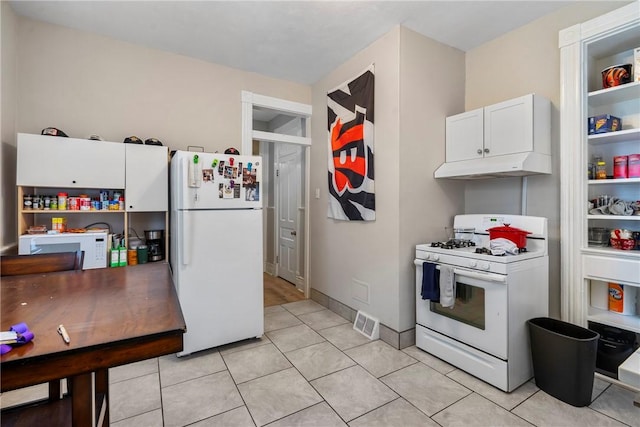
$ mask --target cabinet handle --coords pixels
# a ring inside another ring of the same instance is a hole
[[[478,149],[477,152],[477,154],[481,155],[482,153],[482,149]]]
[[[484,148],[484,153],[489,153],[490,152],[489,148]]]
[[[73,180],[72,183],[75,184],[76,182],[76,180]]]

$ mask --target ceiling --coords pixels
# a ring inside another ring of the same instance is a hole
[[[272,77],[305,84],[313,84],[345,61],[399,24],[438,41],[465,51],[471,49],[566,5],[585,0],[555,1],[488,1],[484,0],[462,1],[245,1],[184,1],[10,1],[12,8],[18,15],[187,56]]]

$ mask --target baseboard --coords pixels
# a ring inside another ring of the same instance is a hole
[[[264,264],[264,272],[273,276],[277,275],[276,274],[276,266],[274,263],[266,262]]]
[[[401,349],[415,345],[415,327],[406,331],[399,332],[381,323],[380,324],[380,339],[386,343],[397,349]],[[311,287],[310,294],[311,299],[351,322],[356,319],[357,310],[350,307]]]

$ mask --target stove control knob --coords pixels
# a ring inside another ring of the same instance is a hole
[[[472,259],[469,263],[469,265],[470,267],[475,268],[477,265],[478,264],[477,261],[473,260]]]
[[[489,270],[490,264],[487,262],[481,262],[479,266],[480,269],[485,270]]]
[[[437,254],[433,254],[432,258],[434,261],[438,261],[439,259],[439,255]]]

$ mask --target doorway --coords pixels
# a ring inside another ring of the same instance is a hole
[[[277,234],[277,245],[276,272],[278,276],[294,284],[300,291],[304,293],[304,285],[302,281],[300,272],[304,266],[303,261],[299,255],[303,252],[300,243],[300,238],[305,237],[299,231],[299,224],[303,221],[304,209],[302,205],[303,197],[302,191],[303,185],[301,172],[303,168],[301,155],[302,151],[299,146],[288,144],[276,144],[276,175],[276,212],[277,222],[276,226]]]
[[[308,203],[309,172],[307,167],[310,156],[311,139],[305,135],[310,135],[311,106],[250,93],[243,91],[243,152],[249,152],[262,156],[264,215],[264,272],[283,279],[279,284],[290,282],[303,297],[309,297],[308,276]],[[265,278],[265,290],[268,283]]]

